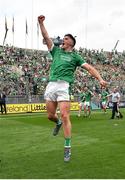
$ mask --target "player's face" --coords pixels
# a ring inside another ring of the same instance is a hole
[[[72,50],[73,46],[73,41],[69,36],[65,36],[63,39],[62,48],[65,49],[71,48]]]
[[[86,87],[85,86],[84,91],[87,92],[88,88]]]
[[[117,91],[116,87],[115,89],[114,87],[113,92],[116,93]]]
[[[105,87],[102,87],[102,91],[105,91]]]

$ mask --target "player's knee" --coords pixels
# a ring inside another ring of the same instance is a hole
[[[53,120],[55,117],[55,115],[53,114],[48,114],[48,118],[49,120]]]
[[[68,114],[66,113],[62,113],[61,115],[61,119],[64,121],[66,121],[68,118]]]

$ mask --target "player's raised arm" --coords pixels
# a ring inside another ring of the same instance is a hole
[[[94,67],[87,63],[86,63],[81,66],[85,69],[94,77],[99,81],[100,85],[105,87],[107,84],[107,82],[103,80],[100,74],[99,73]]]
[[[53,43],[51,39],[48,34],[48,33],[44,25],[45,16],[41,15],[38,17],[38,20],[40,27],[42,35],[46,43],[49,50],[52,48]]]

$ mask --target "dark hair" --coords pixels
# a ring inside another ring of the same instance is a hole
[[[63,37],[67,36],[70,37],[73,41],[73,46],[75,46],[76,42],[75,36],[74,38],[72,34],[67,34]]]

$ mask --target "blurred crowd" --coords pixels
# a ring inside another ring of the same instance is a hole
[[[89,50],[81,48],[80,47],[79,52],[85,59],[86,61],[87,62],[92,65],[98,70],[101,75],[109,84],[107,88],[107,89],[109,92],[111,88],[118,86],[120,91],[124,96],[125,94],[125,52],[117,52],[117,49],[116,51],[108,52],[103,51],[103,49],[99,51],[100,50]],[[100,87],[97,80],[94,79],[94,78],[81,68],[79,68],[76,73],[76,82],[75,80],[76,86],[74,87],[78,87],[79,84],[79,90],[81,86],[82,88],[83,82],[92,90],[93,89],[98,93],[100,93]]]
[[[8,95],[27,95],[25,94],[34,95],[43,95],[47,84],[49,79],[49,70],[52,60],[50,53],[46,51],[25,49],[15,47],[6,45],[5,47],[0,46],[0,88]],[[102,50],[88,50],[81,47],[78,51],[84,58],[88,63],[93,65],[100,73],[105,80],[109,82],[109,88],[114,86],[118,86],[121,93],[125,96],[125,52],[120,52],[114,51],[110,52],[106,52]],[[92,90],[95,90],[98,94],[100,91],[100,87],[98,81],[95,79],[86,71],[80,67],[76,69],[75,77],[75,81],[71,88],[71,94],[75,95],[78,94],[81,88],[86,85]]]

